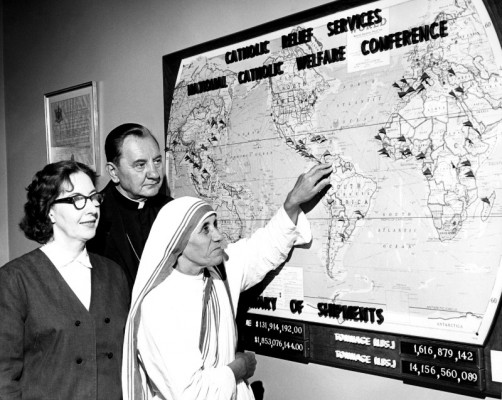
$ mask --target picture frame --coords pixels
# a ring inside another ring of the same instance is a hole
[[[98,176],[100,172],[99,125],[96,82],[91,81],[81,84],[44,94],[44,101],[46,134],[47,162],[51,163],[63,160],[74,160],[85,164],[92,168]]]

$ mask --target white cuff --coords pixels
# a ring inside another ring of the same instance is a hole
[[[312,242],[312,233],[310,228],[310,224],[306,216],[302,210],[298,216],[298,220],[296,225],[293,223],[283,207],[281,207],[277,214],[279,223],[281,226],[290,231],[295,231],[297,236],[294,244],[295,246],[304,244]]]

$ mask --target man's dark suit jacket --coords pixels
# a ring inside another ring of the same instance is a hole
[[[101,193],[105,196],[101,208],[101,215],[95,237],[87,242],[87,249],[91,252],[107,257],[119,264],[123,268],[128,280],[131,291],[135,279],[140,259],[148,234],[159,211],[172,198],[160,193],[154,197],[146,200],[144,208],[138,211],[138,203],[126,198],[115,188],[115,184],[111,180]],[[138,221],[142,220],[142,226]]]
[[[91,265],[91,297],[90,310],[86,309],[53,264],[41,250],[37,249],[8,263],[0,269],[0,400],[118,400],[122,398],[121,381],[121,366],[124,329],[130,301],[127,281],[121,268],[115,263],[100,256],[89,253]]]

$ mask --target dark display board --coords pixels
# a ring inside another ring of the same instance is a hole
[[[496,0],[367,0],[334,2],[163,57],[168,184],[174,197],[193,195],[206,199],[217,210],[220,226],[229,242],[248,236],[267,221],[280,206],[299,174],[324,161],[334,165],[330,189],[308,214],[313,236],[312,244],[295,248],[287,262],[244,297],[240,332],[244,346],[261,354],[307,363],[312,362],[396,378],[411,383],[478,396],[500,396],[502,377],[502,350],[499,312],[502,288],[502,200],[502,50],[500,46],[502,7]]]
[[[475,346],[452,342],[432,340],[360,330],[348,329],[248,314],[245,318],[241,328],[244,347],[256,353],[303,363],[313,362],[402,380],[406,383],[483,398],[487,396],[501,398],[502,384],[492,379],[492,351],[502,351],[502,334],[498,322],[485,346]]]

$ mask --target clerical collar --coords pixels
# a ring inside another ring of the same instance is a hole
[[[138,209],[143,209],[145,205],[147,199],[135,200],[137,199],[132,199],[124,194],[120,191],[118,189],[116,185],[115,188],[120,197],[121,198],[125,199],[129,205],[133,205],[132,209],[133,208],[140,210]]]

